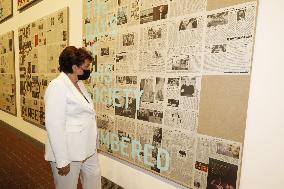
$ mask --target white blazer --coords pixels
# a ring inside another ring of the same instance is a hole
[[[46,141],[45,150],[45,160],[56,162],[58,168],[64,167],[72,161],[82,161],[96,152],[96,143],[97,135],[96,116],[93,105],[93,102],[82,81],[78,81],[78,84],[82,92],[87,99],[87,101],[80,92],[79,92],[65,73],[61,72],[59,76],[50,82],[45,93],[44,102],[45,100],[45,124],[48,136]]]

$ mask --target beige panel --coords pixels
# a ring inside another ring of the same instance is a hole
[[[249,89],[250,76],[233,76],[204,76],[202,79],[202,87],[201,94],[200,111],[198,133],[207,135],[236,141],[243,142],[244,138],[244,133],[246,122],[247,109]]]
[[[243,3],[255,1],[256,0],[208,0],[207,7],[207,9],[208,11],[217,9],[226,7],[235,5]]]

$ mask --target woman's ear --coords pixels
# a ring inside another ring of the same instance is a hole
[[[74,64],[73,66],[72,64],[72,69],[73,73],[76,73],[77,75],[79,68],[78,66]]]

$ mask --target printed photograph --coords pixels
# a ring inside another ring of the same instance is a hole
[[[145,121],[149,121],[149,110],[145,109],[139,109],[137,112],[137,119],[140,120]]]
[[[122,96],[120,97],[115,99],[116,104],[118,104],[122,107],[115,107],[115,115],[123,116],[124,117],[135,118],[136,108],[136,99],[129,97],[128,98],[128,102],[126,101],[126,97],[122,97]],[[126,104],[127,102],[128,106],[127,108]]]
[[[149,29],[148,30],[148,39],[150,40],[151,39],[155,39],[163,37],[162,36],[162,28],[155,29],[151,28]]]
[[[142,103],[143,102],[147,102],[152,103],[154,102],[154,80],[152,79],[141,79],[140,88],[140,90],[143,90],[143,94],[141,98]]]
[[[179,80],[179,78],[168,78],[168,82],[167,85],[173,87],[178,87],[180,83]]]
[[[191,18],[188,20],[182,20],[179,25],[179,31],[187,30],[189,29],[193,29],[197,28],[197,19],[195,18]]]
[[[166,19],[168,14],[168,5],[159,5],[161,6],[154,7],[153,10],[153,20],[155,21],[159,20]]]
[[[242,9],[244,10],[238,10],[237,15],[237,21],[241,21],[246,19],[246,9]]]
[[[223,12],[210,15],[207,16],[207,27],[215,27],[220,25],[224,25],[228,23],[228,12],[226,11],[227,12]]]
[[[217,149],[216,153],[221,154],[226,156],[236,158],[234,159],[239,159],[240,151],[240,146],[235,144],[236,145],[232,144],[217,143]]]
[[[196,79],[195,77],[191,78],[189,77],[181,77],[181,90],[180,92],[181,96],[192,97],[196,95],[194,95],[195,89]]]
[[[174,107],[179,107],[179,100],[173,99],[168,99],[168,101],[167,106]]]
[[[117,25],[122,25],[127,23],[127,7],[120,7],[118,8],[117,19]]]
[[[172,70],[189,70],[189,55],[179,55],[181,56],[177,56],[174,58],[170,58],[169,61],[170,61],[172,66]]]
[[[134,33],[131,33],[123,35],[123,46],[129,46],[134,45]]]
[[[162,124],[163,116],[163,112],[158,111],[154,110],[155,111],[150,110],[149,115],[149,122],[160,124]]]
[[[209,164],[207,180],[207,188],[205,189],[236,189],[237,176],[238,166],[221,161],[215,159],[209,158]]]
[[[155,95],[155,100],[159,101],[163,101],[164,99],[164,92],[165,78],[163,78],[157,77],[156,80]]]
[[[152,8],[150,9],[142,10],[140,14],[140,24],[149,23],[147,22],[152,22],[153,20],[153,13],[154,15],[153,10]]]
[[[227,45],[226,44],[222,44],[220,45],[213,45],[211,52],[211,53],[215,53],[226,52],[226,49]]]

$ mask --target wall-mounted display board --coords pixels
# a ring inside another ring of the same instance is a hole
[[[17,0],[17,10],[19,10],[34,2],[37,0]]]
[[[58,59],[61,52],[68,44],[68,8],[65,8],[56,12],[19,28],[19,59],[20,85],[21,107],[21,114],[23,119],[36,125],[44,128],[44,103],[43,99],[45,90],[49,82],[59,74],[58,67]]]
[[[0,0],[0,23],[7,18],[11,16],[12,16],[13,12],[13,7],[12,9],[13,1],[11,0]]]
[[[11,31],[4,34],[0,34],[0,90],[1,88],[0,95],[0,110],[4,111],[13,115],[16,115],[16,99],[15,72],[15,65],[14,56],[15,58],[14,49],[14,35],[13,31]]]
[[[83,0],[83,46],[92,51],[95,58],[91,79],[87,83],[95,103],[99,130],[100,150],[150,171],[189,188],[211,189],[220,188],[238,188],[239,183],[249,87],[257,10],[257,2],[246,0],[118,0]]]

